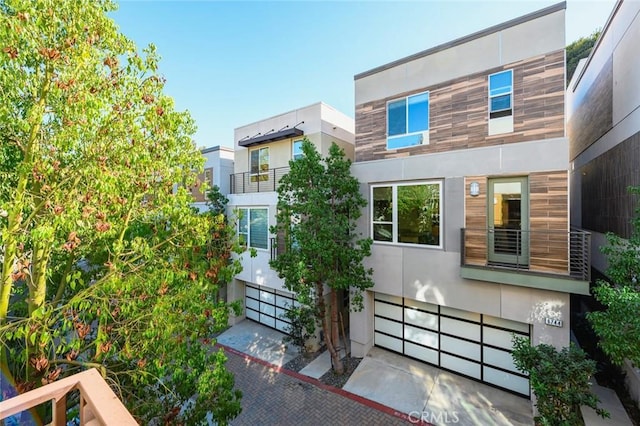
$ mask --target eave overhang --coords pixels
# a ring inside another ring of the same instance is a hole
[[[238,141],[238,145],[241,147],[249,147],[267,143],[273,142],[290,138],[297,137],[304,135],[304,131],[300,129],[294,127],[292,128],[288,128],[277,132],[269,133]]]

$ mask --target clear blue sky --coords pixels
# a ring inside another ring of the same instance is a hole
[[[207,147],[218,145],[233,147],[234,128],[317,102],[322,101],[353,117],[354,113],[354,75],[397,59],[554,4],[556,0],[450,1],[414,1],[410,2],[350,1],[313,2],[301,1],[224,2],[220,1],[134,1],[120,0],[118,11],[111,14],[123,32],[141,48],[154,42],[161,57],[160,70],[167,79],[166,92],[175,99],[177,109],[190,111],[198,127],[195,139],[198,146]],[[603,27],[616,0],[568,0],[566,19],[567,43]]]

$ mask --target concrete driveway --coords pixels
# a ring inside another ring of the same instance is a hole
[[[420,419],[433,424],[482,425],[530,425],[534,423],[530,400],[500,390],[394,353],[374,346],[361,363],[342,389],[408,414],[413,419]]]

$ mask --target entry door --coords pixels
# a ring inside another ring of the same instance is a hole
[[[488,242],[489,248],[488,259],[490,263],[526,266],[529,262],[529,206],[528,179],[524,177],[515,177],[513,178],[503,178],[489,179],[488,204]]]

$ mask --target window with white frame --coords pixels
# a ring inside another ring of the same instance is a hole
[[[429,143],[429,92],[424,92],[399,99],[387,102],[387,149],[394,149],[407,147]]]
[[[513,115],[513,70],[506,70],[489,76],[489,118],[491,119]]]
[[[266,147],[255,149],[250,151],[250,167],[251,181],[254,182],[260,181],[264,181],[268,180],[269,166],[269,149],[270,148]]]
[[[440,181],[393,184],[379,185],[372,186],[371,202],[372,216],[372,225],[371,234],[374,241],[394,243],[412,244],[436,247],[442,247],[440,219],[441,219],[441,198],[442,194]]]
[[[302,146],[303,140],[297,140],[293,142],[292,147],[292,158],[293,160],[297,160],[302,157],[304,156],[304,154],[302,150]]]
[[[239,208],[238,229],[238,236],[240,244],[251,248],[264,249],[268,248],[268,208]]]

